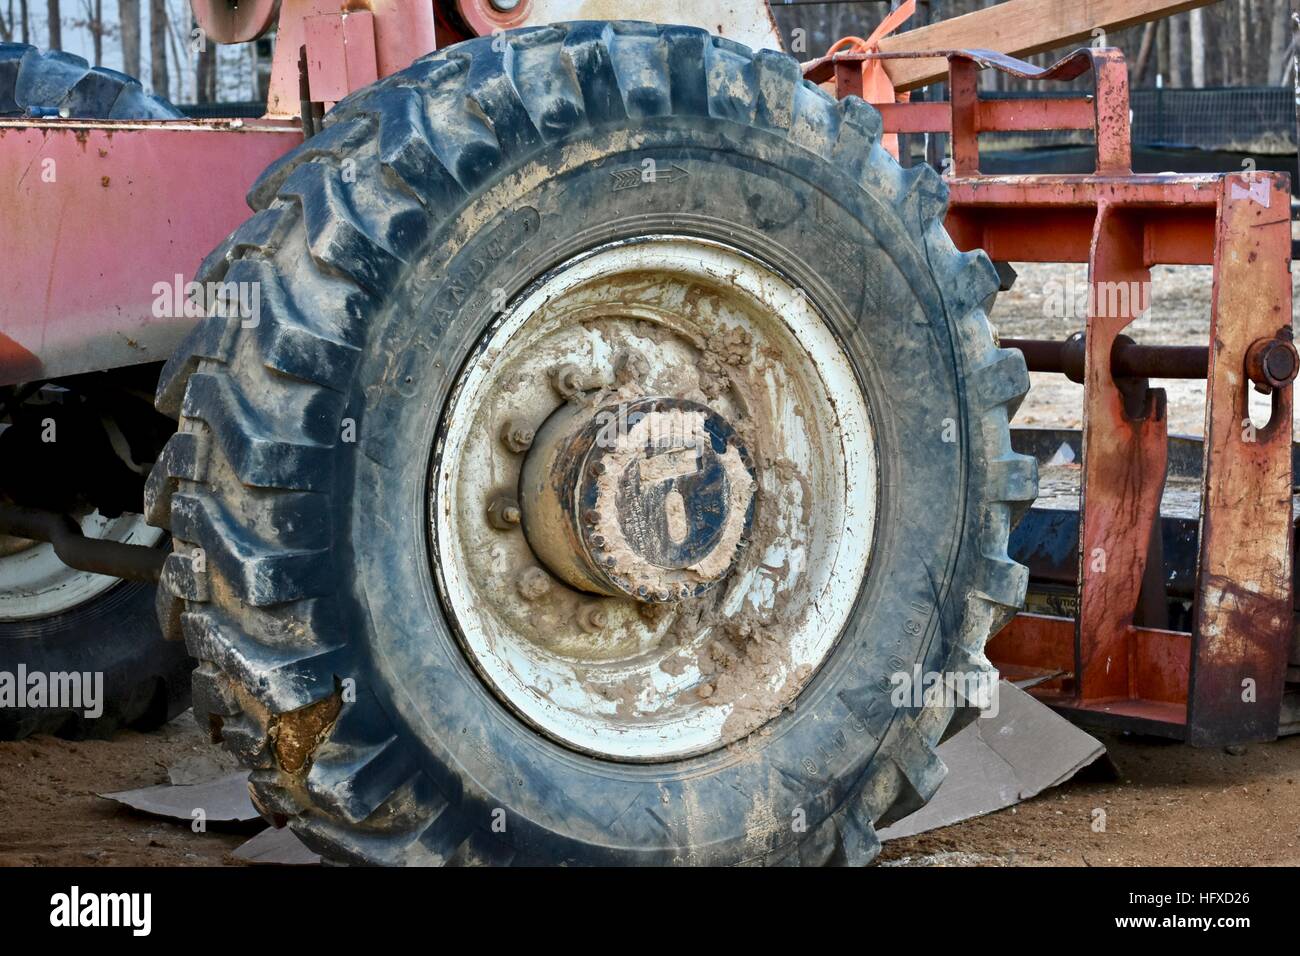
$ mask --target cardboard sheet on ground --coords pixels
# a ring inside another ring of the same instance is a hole
[[[199,784],[181,786],[166,784],[99,795],[144,812],[158,816],[187,821],[193,820],[194,809],[203,809],[207,822],[245,822],[259,819],[260,815],[252,803],[248,791],[248,771],[239,770]]]
[[[321,861],[320,857],[304,845],[288,827],[278,829],[268,827],[237,848],[233,854],[236,858],[255,864],[298,865],[319,865]]]
[[[907,837],[1011,806],[1062,783],[1104,754],[1104,745],[1015,686],[1005,681],[1000,683],[998,715],[978,718],[939,747],[937,753],[949,770],[944,781],[927,806],[877,832],[882,841]]]

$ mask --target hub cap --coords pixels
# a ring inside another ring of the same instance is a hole
[[[547,568],[575,589],[651,602],[677,601],[700,595],[723,579],[746,542],[754,511],[755,476],[750,455],[727,420],[702,403],[669,397],[654,397],[596,407],[575,402],[553,414],[543,426],[525,460],[520,483],[523,527],[528,543]]]
[[[571,260],[519,296],[490,331],[452,390],[430,476],[431,547],[440,591],[468,658],[502,701],[540,731],[575,749],[606,758],[640,761],[667,760],[707,752],[753,732],[790,704],[828,654],[848,619],[868,567],[876,510],[877,455],[864,396],[843,350],[807,297],[761,263],[726,246],[692,237],[660,236],[600,248]]]

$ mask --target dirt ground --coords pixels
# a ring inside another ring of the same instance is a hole
[[[1300,736],[1249,748],[1239,756],[1146,738],[1103,736],[1118,775],[1096,765],[1068,783],[1014,808],[911,838],[886,843],[880,860],[887,865],[1300,865]],[[193,833],[188,822],[171,822],[137,814],[96,794],[167,782],[167,769],[183,759],[205,753],[210,745],[187,714],[154,734],[124,733],[109,741],[68,742],[44,736],[0,745],[0,865],[134,865],[139,866],[240,865],[230,854],[258,828],[209,826],[206,833]],[[1097,808],[1105,812],[1105,832],[1093,832]]]
[[[1099,735],[1118,773],[1110,780],[1105,767],[1090,767],[1072,781],[1007,810],[884,845],[880,861],[889,865],[1096,866],[1143,865],[1221,866],[1300,865],[1300,736],[1248,747],[1243,755],[1233,756],[1220,749],[1202,750],[1156,739]],[[1094,821],[1104,820],[1105,832],[1094,832]]]
[[[0,742],[0,866],[47,865],[78,866],[105,865],[150,866],[220,865],[238,862],[228,855],[261,826],[241,827],[210,823],[204,833],[192,833],[190,821],[173,822],[138,814],[97,794],[168,783],[168,768],[214,749],[188,712],[154,733],[123,732],[110,740],[72,742],[41,735],[18,742]]]
[[[880,859],[888,865],[1300,865],[1300,736],[1249,748],[1238,756],[1145,738],[1103,736],[1117,774],[1096,768],[1015,808],[886,845]],[[112,740],[75,743],[44,737],[0,745],[0,865],[226,865],[239,863],[229,854],[255,830],[209,826],[207,833],[193,834],[187,821],[174,823],[141,816],[96,794],[166,782],[168,766],[206,752],[210,746],[187,715],[152,734],[124,733]],[[1019,265],[1016,288],[1000,297],[992,318],[1003,336],[1060,339],[1084,325],[1074,314],[1085,280],[1083,266]],[[1209,268],[1159,268],[1153,273],[1150,314],[1134,326],[1133,337],[1147,343],[1193,344],[1207,341],[1211,274]],[[1036,374],[1016,424],[1078,427],[1082,388],[1058,376]],[[1197,435],[1203,433],[1203,383],[1157,382],[1169,390],[1169,431]],[[1105,830],[1094,828],[1103,810]]]

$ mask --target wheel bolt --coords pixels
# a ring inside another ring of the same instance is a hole
[[[551,587],[551,580],[545,571],[536,567],[531,567],[524,570],[520,575],[517,582],[517,588],[521,597],[528,601],[535,601],[546,595]]]
[[[608,624],[608,613],[602,605],[586,605],[579,613],[579,626],[588,633],[597,633],[603,630]]]
[[[487,508],[487,517],[490,525],[499,530],[509,530],[519,525],[521,518],[521,512],[517,502],[513,498],[506,496],[497,496],[490,501]]]
[[[552,384],[561,397],[567,400],[574,397],[583,391],[584,377],[580,368],[572,363],[564,363],[551,372]]]
[[[535,433],[533,429],[509,420],[502,426],[501,439],[508,449],[516,454],[526,452],[531,446],[535,437]]]
[[[648,360],[640,352],[630,349],[620,351],[615,360],[614,373],[616,384],[620,386],[643,383],[648,376],[650,369]]]

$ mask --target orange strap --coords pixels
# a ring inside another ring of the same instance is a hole
[[[867,39],[850,36],[836,41],[828,50],[828,56],[846,49],[862,53],[879,53],[879,42],[907,21],[915,11],[916,0],[907,0],[886,16]],[[867,59],[862,62],[863,98],[872,103],[894,102],[895,97],[893,85],[879,59]]]
[[[916,0],[907,0],[886,16],[866,40],[853,36],[838,39],[828,50],[827,56],[846,50],[863,53],[879,53],[879,42],[907,21],[915,11]],[[871,58],[862,60],[862,96],[867,102],[876,104],[900,101],[906,102],[910,96],[906,93],[897,95],[881,60]],[[882,146],[897,158],[899,151],[897,134],[886,134],[882,139]]]

